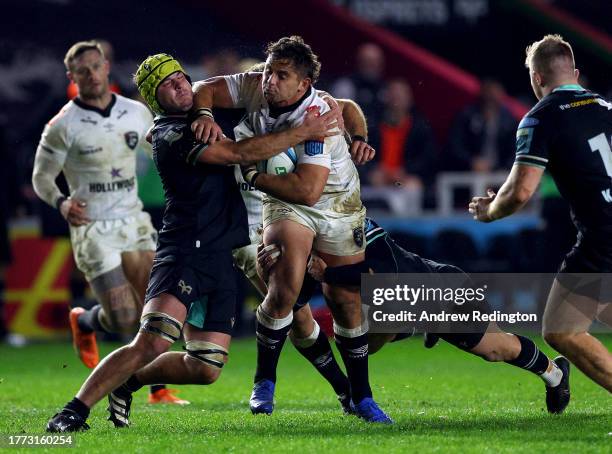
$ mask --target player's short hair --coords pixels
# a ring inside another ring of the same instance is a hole
[[[284,37],[275,42],[269,42],[264,53],[268,56],[272,56],[273,59],[288,60],[293,64],[298,72],[304,77],[310,78],[313,84],[317,81],[320,73],[321,65],[316,54],[312,50],[310,46],[306,44],[301,36],[294,35],[289,37]]]
[[[539,72],[546,76],[553,74],[553,67],[554,63],[560,60],[565,60],[571,63],[571,68],[575,69],[575,64],[573,51],[571,45],[558,34],[549,34],[540,40],[533,43],[526,48],[526,57],[525,64],[527,68]]]
[[[72,62],[81,55],[85,52],[89,50],[97,50],[104,59],[105,55],[101,44],[97,41],[91,40],[89,41],[84,41],[78,42],[71,46],[67,52],[64,59],[64,63],[67,70],[70,71]]]

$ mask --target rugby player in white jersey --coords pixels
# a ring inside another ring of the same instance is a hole
[[[313,249],[329,263],[338,266],[361,262],[364,257],[364,228],[365,210],[360,199],[360,182],[345,141],[340,137],[308,142],[296,146],[298,161],[295,171],[282,176],[267,175],[250,168],[244,175],[246,182],[267,193],[263,203],[264,244],[280,244],[282,254],[270,277],[267,295],[257,312],[258,353],[267,359],[259,363],[255,376],[254,394],[266,399],[273,394],[276,364],[293,318],[292,310],[302,286],[308,256]],[[211,79],[196,87],[195,109],[209,109],[213,107],[246,108],[248,126],[256,136],[280,130],[299,123],[308,110],[317,109],[322,113],[330,109],[311,85],[318,79],[320,68],[318,58],[301,38],[295,36],[281,39],[269,45],[264,73],[245,73]],[[368,378],[367,335],[362,325],[359,293],[324,284],[323,292],[331,303],[336,341],[347,370],[355,412],[368,422],[392,422],[373,400]],[[203,116],[192,125],[197,138],[206,139],[212,127],[210,117]]]
[[[293,321],[289,334],[289,338],[294,346],[332,386],[345,413],[350,413],[350,386],[347,378],[340,368],[333,353],[326,333],[321,330],[311,311],[309,302],[318,283],[309,275],[305,275],[301,291],[293,308]],[[247,210],[251,244],[235,250],[233,254],[235,264],[264,298],[267,291],[267,285],[257,272],[258,245],[262,244],[263,222],[262,215],[264,194],[246,182],[243,177],[240,166],[235,167],[235,177]],[[323,97],[331,108],[339,111],[338,120],[340,129],[345,130],[345,137],[350,138],[350,150],[353,161],[358,165],[367,163],[374,157],[375,151],[367,142],[367,124],[361,108],[351,100],[336,100],[326,93],[322,92]],[[257,386],[250,400],[250,409],[255,414],[264,413],[270,415],[274,407],[273,395],[263,399],[257,393]],[[252,132],[242,121],[234,130],[235,139],[239,141],[252,136]],[[263,72],[264,64],[254,67],[248,72]],[[258,363],[266,360],[259,354],[257,358]]]
[[[150,145],[144,139],[153,119],[149,110],[142,104],[111,92],[109,86],[109,64],[99,43],[94,40],[75,43],[67,52],[64,60],[68,78],[76,84],[79,90],[78,97],[67,103],[45,127],[36,153],[32,182],[37,195],[48,204],[58,209],[69,224],[71,241],[76,265],[85,275],[99,304],[87,311],[80,307],[70,310],[70,323],[75,347],[80,358],[87,367],[93,368],[100,362],[94,331],[131,334],[136,332],[155,251],[157,234],[137,194],[136,170],[136,153],[141,147],[150,154]],[[150,403],[190,403],[180,399],[162,385],[151,386]],[[64,172],[70,192],[68,196],[61,192],[55,181],[60,172]]]

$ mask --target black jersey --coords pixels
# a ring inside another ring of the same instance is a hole
[[[195,142],[190,126],[190,119],[185,115],[177,116],[162,116],[155,119],[152,133],[153,141],[153,158],[161,178],[165,193],[166,202],[162,228],[159,234],[159,248],[170,247],[177,247],[184,251],[205,252],[232,249],[250,244],[246,210],[235,181],[233,166],[203,164],[198,161],[199,154],[206,153],[207,145]]]
[[[591,243],[612,251],[612,153],[611,145],[612,133],[612,105],[597,94],[584,89],[578,85],[564,85],[556,89],[537,103],[523,118],[517,129],[516,164],[529,165],[547,169],[553,178],[562,196],[569,202],[574,223],[578,229],[580,238],[588,239]]]

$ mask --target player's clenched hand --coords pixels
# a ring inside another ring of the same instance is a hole
[[[370,161],[374,158],[376,152],[375,149],[366,142],[362,140],[353,140],[352,144],[351,142],[350,152],[352,159],[356,165],[362,165]]]
[[[302,124],[298,127],[305,140],[320,140],[321,138],[328,137],[340,134],[337,121],[334,113],[331,111],[319,116],[319,109],[311,109],[306,112]]]
[[[222,131],[218,124],[210,117],[203,115],[193,121],[191,128],[196,140],[203,143],[212,143],[220,140],[224,137]]]
[[[331,112],[333,112],[335,116],[336,120],[338,124],[338,128],[343,131],[345,129],[344,120],[342,114],[342,109],[336,99],[327,93],[322,95],[322,99],[327,103],[330,108]]]
[[[490,216],[489,211],[490,204],[495,200],[496,193],[489,188],[487,191],[488,197],[473,197],[468,207],[468,211],[472,214],[474,219],[483,222],[492,222],[494,219]]]
[[[86,202],[76,199],[70,198],[66,198],[61,204],[59,208],[62,215],[67,221],[70,225],[75,226],[80,226],[88,224],[90,220],[86,215],[85,210],[87,205]]]
[[[327,268],[327,264],[319,257],[313,254],[312,254],[308,264],[308,271],[311,276],[316,280],[320,282],[323,282],[325,270]]]
[[[257,270],[258,274],[264,282],[268,282],[269,274],[272,268],[276,263],[281,254],[281,252],[277,245],[273,244],[266,246],[265,247],[263,243],[259,243],[257,250],[258,251],[257,258]]]

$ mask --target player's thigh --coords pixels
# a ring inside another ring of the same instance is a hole
[[[612,303],[601,303],[598,309],[597,320],[607,325],[607,326],[612,327]]]
[[[153,263],[155,252],[151,250],[137,250],[133,251],[125,251],[121,253],[122,267],[125,273],[127,279],[134,288],[140,301],[143,300],[146,289],[149,279],[150,273]]]
[[[90,284],[96,298],[104,310],[103,314],[110,330],[125,332],[135,329],[142,307],[125,275],[121,266],[117,266],[116,268],[99,275],[92,280]]]
[[[312,230],[301,224],[291,220],[281,220],[268,225],[264,231],[264,245],[275,244],[281,248],[281,254],[276,264],[271,270],[268,291],[268,295],[289,294],[294,299],[285,303],[293,305],[302,285],[308,258],[311,250],[314,234]]]
[[[257,265],[257,247],[258,243],[253,243],[243,247],[233,250],[232,253],[235,266],[241,270],[244,275],[251,283],[256,290],[263,296],[267,293],[267,289],[266,285],[257,273],[256,263]]]
[[[564,333],[568,334],[588,331],[590,326],[597,315],[599,302],[591,297],[574,292],[568,288],[557,279],[555,279],[551,288],[544,312],[543,319],[543,333]]]

